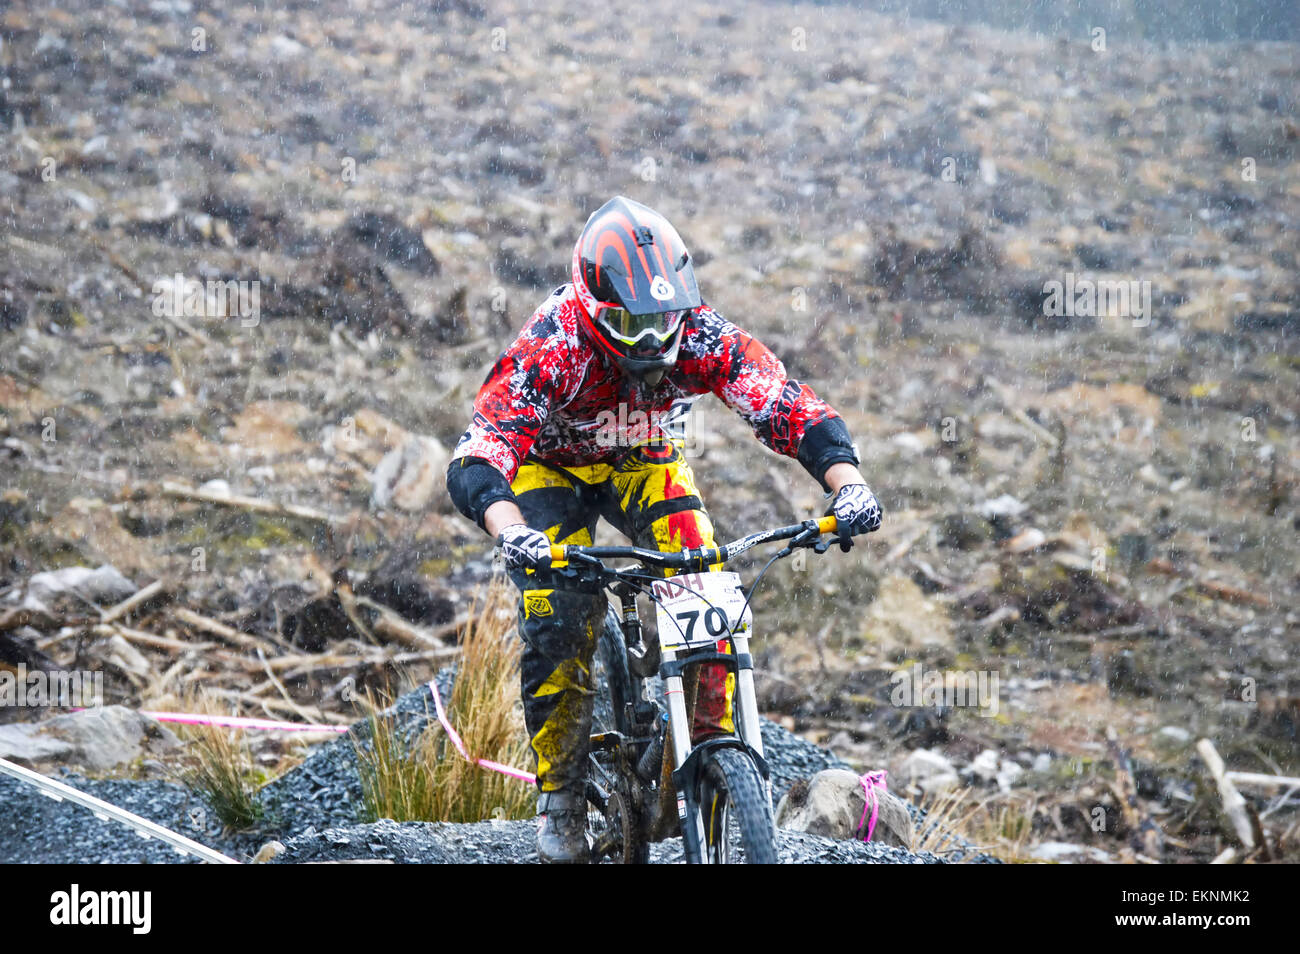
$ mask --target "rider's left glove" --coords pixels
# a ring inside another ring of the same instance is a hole
[[[841,487],[833,499],[830,511],[836,518],[841,549],[846,552],[851,549],[853,536],[872,532],[880,528],[882,521],[882,513],[877,499],[866,484],[848,484]]]

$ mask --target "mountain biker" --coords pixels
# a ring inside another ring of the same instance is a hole
[[[552,291],[497,360],[476,397],[472,422],[456,447],[446,478],[456,508],[497,540],[512,578],[520,590],[519,627],[523,642],[521,690],[539,786],[538,853],[545,862],[586,862],[584,779],[593,700],[591,660],[607,605],[605,595],[562,588],[546,575],[551,543],[589,545],[601,515],[640,546],[661,550],[714,546],[713,529],[682,451],[677,428],[693,400],[711,391],[749,422],[759,440],[776,452],[796,458],[830,495],[844,550],[854,535],[879,529],[881,509],[857,468],[858,456],[841,417],[807,386],[790,379],[774,353],[702,301],[685,244],[668,220],[641,204],[618,195],[590,216],[572,252],[571,282]],[[732,730],[733,674],[716,664],[701,667],[692,734],[695,741]]]

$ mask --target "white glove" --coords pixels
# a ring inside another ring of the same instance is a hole
[[[520,523],[505,527],[498,536],[498,543],[507,566],[514,569],[536,569],[549,566],[551,541],[546,534]]]
[[[841,549],[846,551],[852,547],[851,538],[855,535],[873,532],[881,527],[882,519],[881,509],[875,496],[866,484],[848,484],[841,487],[832,501],[831,510],[837,521]]]

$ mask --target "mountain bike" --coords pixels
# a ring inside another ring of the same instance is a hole
[[[822,554],[832,543],[821,536],[837,530],[834,516],[758,532],[719,547],[660,552],[636,547],[552,546],[552,570],[573,585],[606,589],[618,597],[621,613],[611,608],[598,641],[598,659],[605,672],[590,739],[586,787],[589,841],[595,862],[646,863],[650,841],[680,829],[687,863],[775,863],[777,859],[769,767],[764,759],[749,643],[752,633],[751,595],[771,564],[803,547]],[[736,731],[692,743],[693,700],[689,698],[702,664],[719,664],[735,677],[733,715]],[[729,560],[767,541],[786,545],[770,558],[746,594],[736,573],[721,570]],[[656,608],[657,639],[646,645],[637,606],[637,595],[647,595]],[[618,569],[602,561],[622,559],[638,561]]]

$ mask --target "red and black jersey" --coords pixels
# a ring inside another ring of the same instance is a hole
[[[763,344],[704,304],[686,317],[677,362],[654,388],[614,367],[579,331],[577,298],[570,284],[557,289],[537,310],[491,370],[476,399],[473,420],[457,446],[453,457],[484,459],[510,482],[525,457],[565,467],[613,462],[628,446],[653,438],[683,419],[693,401],[706,393],[714,393],[748,422],[760,441],[779,454],[799,458],[819,478],[826,467],[819,461],[805,460],[799,449],[809,429],[833,420],[844,437],[836,445],[849,443],[838,414],[807,386],[789,378],[780,360]],[[857,460],[852,448],[828,455],[841,460]]]

